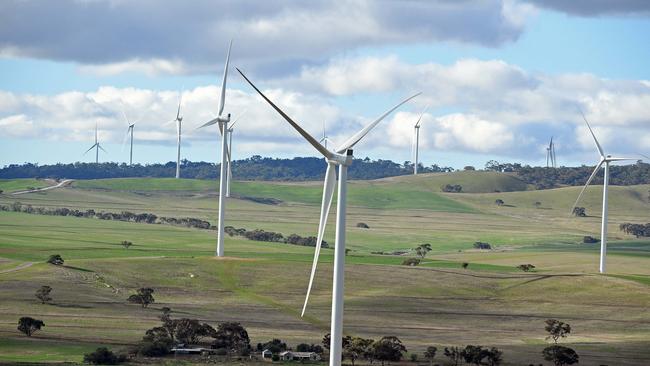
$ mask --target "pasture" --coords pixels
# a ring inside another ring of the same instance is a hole
[[[503,349],[505,365],[542,364],[541,350],[545,347],[544,319],[557,318],[573,325],[567,343],[581,355],[580,364],[640,365],[650,363],[650,240],[636,239],[617,230],[620,222],[650,222],[649,185],[610,188],[610,242],[608,275],[597,274],[598,244],[581,244],[584,235],[599,236],[600,187],[589,188],[582,203],[589,217],[577,218],[567,215],[580,187],[536,191],[509,175],[476,171],[350,182],[347,226],[348,244],[344,330],[346,334],[377,338],[396,334],[411,352],[421,354],[428,345],[440,347],[479,344]],[[119,350],[137,342],[148,328],[158,325],[159,308],[170,306],[177,317],[194,317],[215,325],[222,321],[239,321],[247,328],[253,344],[279,338],[291,344],[318,343],[328,331],[333,250],[324,248],[306,317],[299,317],[314,248],[279,243],[259,242],[236,236],[226,238],[226,259],[214,259],[215,231],[162,225],[8,212],[0,213],[0,353],[0,362],[80,362],[84,353],[102,344]],[[77,181],[70,187],[18,196],[0,195],[0,205],[18,201],[38,207],[62,207],[111,212],[153,213],[159,216],[201,218],[216,224],[217,198],[215,181],[156,179]],[[316,233],[322,183],[232,182],[233,197],[227,201],[226,225],[308,236]],[[376,252],[407,251],[423,243],[430,243],[433,249],[417,268],[400,265],[403,260],[416,255],[381,255]],[[146,310],[125,301],[126,297],[142,286],[154,287],[156,302]],[[46,327],[29,339],[16,331],[17,318],[28,315],[44,320]],[[53,303],[42,305],[33,296],[40,285],[53,286]],[[461,184],[468,193],[442,193],[439,187],[445,184]],[[333,245],[335,208],[333,204],[325,239]],[[50,254],[62,254],[65,266],[52,266],[44,263]],[[537,266],[535,272],[523,273],[514,267],[528,262]],[[474,241],[490,242],[492,251],[472,249]],[[128,250],[120,245],[122,239],[134,242]],[[259,198],[274,199],[275,204],[261,204]],[[495,206],[495,199],[503,199],[505,206]],[[362,221],[369,229],[355,227]],[[441,353],[436,362],[446,361]]]

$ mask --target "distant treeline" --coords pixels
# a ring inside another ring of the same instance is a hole
[[[103,220],[110,220],[141,223],[152,224],[163,224],[193,228],[211,230],[215,230],[218,228],[212,225],[207,221],[195,218],[179,218],[158,216],[151,213],[134,213],[127,211],[123,211],[119,213],[103,212],[98,212],[92,209],[82,210],[66,208],[51,208],[37,207],[19,202],[14,202],[8,205],[0,205],[0,211],[19,212],[33,214],[56,216],[68,216],[86,218],[93,218]],[[281,233],[272,232],[256,229],[251,231],[241,228],[237,229],[231,226],[225,226],[224,231],[231,236],[242,236],[250,240],[268,242],[273,242],[304,246],[315,246],[317,238],[313,236],[305,237],[296,234],[292,234],[285,238]],[[328,246],[327,241],[322,241],[322,247],[327,248]]]
[[[492,160],[486,163],[485,170],[504,172],[513,172],[521,179],[527,183],[535,185],[537,189],[547,189],[565,185],[574,186],[584,185],[593,171],[594,166],[567,167],[554,168],[523,166],[518,163],[502,163]],[[650,164],[640,161],[635,164],[621,166],[615,165],[610,166],[610,184],[615,185],[627,185],[650,184]],[[603,184],[603,174],[600,173],[593,179],[592,184]]]
[[[170,162],[163,164],[130,165],[123,163],[84,163],[78,162],[67,164],[41,165],[28,163],[22,164],[12,164],[0,169],[0,179],[30,178],[81,179],[92,179],[138,177],[174,177],[176,162]],[[325,173],[326,165],[323,159],[312,157],[298,157],[290,159],[266,158],[259,156],[253,156],[246,159],[233,161],[232,169],[233,175],[237,180],[298,181],[323,179]],[[386,177],[412,174],[413,166],[409,161],[401,164],[386,160],[373,160],[366,159],[354,159],[353,163],[349,169],[348,174],[351,179],[376,179]],[[181,165],[181,176],[185,178],[206,179],[215,179],[219,177],[220,169],[220,164],[182,160]],[[420,164],[418,170],[423,173],[442,172],[451,172],[453,168],[434,165],[425,167]]]

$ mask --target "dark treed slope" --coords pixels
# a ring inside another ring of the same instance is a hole
[[[13,164],[0,169],[0,179],[31,178],[54,178],[87,179],[140,177],[174,177],[175,163],[139,165],[130,166],[123,163],[77,163],[72,164],[38,165],[29,163],[21,164]],[[313,157],[300,157],[289,159],[264,158],[260,156],[255,156],[246,159],[233,161],[233,175],[236,180],[293,181],[319,180],[323,178],[326,166],[322,159]],[[524,166],[518,163],[501,163],[491,160],[486,163],[485,170],[505,173],[515,176],[522,181],[539,189],[580,185],[584,184],[593,170],[593,166],[551,168]],[[386,160],[373,160],[356,158],[349,170],[349,178],[359,180],[375,179],[412,174],[412,165],[409,161],[401,164]],[[611,167],[611,185],[623,185],[650,184],[650,164],[639,161],[635,164]],[[182,178],[207,179],[214,179],[219,177],[219,164],[182,160],[181,174]],[[435,165],[418,168],[421,173],[452,172],[452,168]],[[602,184],[602,172],[594,180],[593,184]]]

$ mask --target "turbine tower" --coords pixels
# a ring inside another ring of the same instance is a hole
[[[183,118],[180,114],[182,99],[182,90],[179,96],[177,112],[176,118],[164,124],[167,125],[175,122],[177,129],[177,160],[175,178],[178,179],[180,178],[180,162],[181,140],[181,126]]]
[[[422,112],[414,126],[414,138],[412,146],[413,150],[414,171],[414,175],[417,175],[418,164],[419,154],[419,131],[421,123],[422,118],[424,114],[428,108],[428,105]]]
[[[599,161],[591,175],[582,189],[575,203],[572,208],[572,212],[577,205],[586,189],[598,172],[602,165],[604,168],[603,196],[602,209],[601,234],[601,245],[600,252],[599,273],[606,273],[607,231],[608,215],[608,196],[609,174],[609,166],[611,162],[630,160],[635,160],[630,158],[620,158],[614,157],[605,154],[602,148],[583,113],[582,116],[593,138],[600,156]]]
[[[229,45],[225,64],[218,110],[218,116],[212,120],[199,127],[201,128],[218,123],[222,141],[221,152],[220,182],[219,189],[219,203],[218,226],[216,255],[219,257],[224,257],[224,230],[225,208],[225,198],[227,187],[227,168],[228,136],[228,124],[230,121],[230,113],[224,116],[223,115],[225,100],[226,86],[230,55],[232,44],[232,39]]]
[[[232,152],[232,136],[234,127],[237,122],[246,112],[244,112],[238,116],[230,126],[227,131],[228,136],[227,141],[228,139],[227,156],[227,178],[226,197],[229,198],[230,196],[230,190],[232,178],[231,158]]]
[[[340,366],[342,357],[342,337],[344,281],[345,251],[345,240],[347,181],[347,170],[353,159],[353,147],[373,128],[383,119],[399,107],[419,94],[414,95],[404,100],[358,132],[351,137],[335,150],[330,150],[326,148],[294,121],[262,93],[241,71],[237,69],[242,76],[260,95],[271,106],[318,151],[322,154],[327,162],[317,241],[315,248],[315,252],[308,289],[302,312],[304,314],[313,282],[328,214],[330,209],[336,181],[336,166],[339,170],[335,248],[331,322],[330,353],[330,366]]]
[[[94,148],[96,149],[96,159],[95,163],[98,164],[98,155],[99,149],[100,149],[106,153],[106,150],[102,147],[101,146],[98,140],[98,127],[96,122],[95,134],[95,138],[94,143],[89,149],[85,151],[83,155],[84,155],[90,151]]]
[[[325,121],[324,123],[323,121],[323,136],[319,141],[320,144],[321,142],[326,149],[328,147],[328,143],[333,141],[326,135]]]

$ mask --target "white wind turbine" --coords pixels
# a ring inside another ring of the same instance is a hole
[[[334,266],[330,342],[330,366],[337,366],[341,365],[342,347],[342,334],[345,254],[347,175],[347,168],[352,163],[353,155],[352,147],[357,143],[386,116],[405,103],[420,94],[420,92],[404,100],[386,112],[376,120],[366,126],[333,151],[326,148],[295,122],[261,92],[241,71],[237,69],[247,82],[290,124],[315,148],[323,155],[327,162],[317,241],[315,248],[315,252],[308,289],[302,312],[304,314],[313,282],[328,214],[330,209],[336,181],[335,167],[339,167],[336,230]]]
[[[245,111],[237,117],[227,130],[228,137],[227,138],[228,142],[227,149],[227,178],[226,197],[230,198],[230,190],[232,178],[232,169],[231,165],[232,165],[231,159],[232,151],[232,136],[236,122],[247,112]]]
[[[599,269],[600,273],[605,273],[606,269],[607,234],[608,212],[608,196],[609,174],[609,164],[616,161],[635,160],[631,158],[620,158],[614,157],[605,154],[602,148],[583,113],[582,116],[593,138],[600,156],[600,159],[593,172],[582,189],[577,199],[572,208],[572,212],[577,205],[586,189],[602,166],[604,167],[603,198],[602,207],[601,236],[600,258]]]
[[[421,123],[422,118],[424,114],[428,108],[428,106],[423,110],[414,126],[414,138],[412,146],[413,150],[414,171],[414,175],[418,175],[417,174],[419,155],[419,131]]]
[[[167,125],[175,122],[177,129],[177,160],[175,178],[178,179],[180,178],[180,162],[181,140],[181,126],[183,118],[180,114],[182,99],[182,90],[179,95],[177,113],[176,118],[164,124]]]
[[[84,155],[90,151],[94,148],[96,149],[96,159],[95,163],[98,164],[98,153],[99,149],[100,149],[106,153],[107,153],[105,149],[102,147],[101,146],[98,140],[98,127],[96,122],[95,135],[95,141],[93,145],[82,155]]]
[[[320,144],[321,142],[326,149],[328,147],[328,143],[330,143],[333,141],[327,136],[325,126],[325,122],[323,122],[323,136],[319,141]]]
[[[123,145],[127,140],[130,136],[130,152],[129,165],[132,165],[133,149],[133,143],[134,127],[136,123],[140,121],[141,117],[136,120],[132,122],[130,122],[124,110],[124,108],[122,108],[122,113],[125,120],[127,124],[127,131],[122,144]]]
[[[232,39],[229,44],[223,77],[217,117],[199,127],[201,128],[219,123],[218,124],[222,139],[221,154],[219,197],[218,231],[216,255],[219,257],[224,257],[224,230],[225,208],[225,197],[227,189],[227,164],[228,142],[228,124],[230,121],[230,113],[223,117],[223,112],[225,104],[225,99],[227,76],[228,72],[230,55],[232,44]]]

